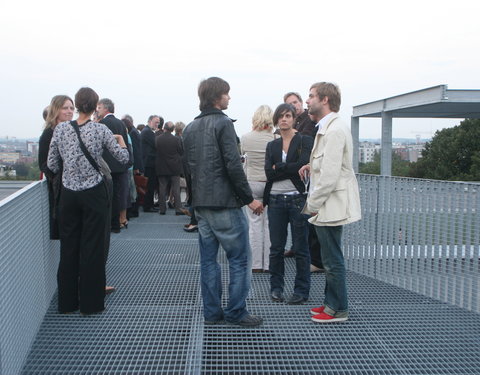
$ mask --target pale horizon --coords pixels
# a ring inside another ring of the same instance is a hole
[[[275,109],[287,91],[296,91],[306,100],[311,83],[327,80],[338,84],[342,92],[341,116],[349,125],[353,106],[446,83],[449,89],[480,89],[480,52],[477,48],[480,26],[477,20],[480,3],[464,0],[450,3],[428,0],[420,2],[408,0],[386,7],[384,2],[377,0],[335,2],[324,8],[319,2],[308,0],[293,4],[285,1],[246,1],[228,4],[215,0],[200,2],[162,3],[140,0],[134,6],[122,1],[85,1],[80,5],[48,0],[44,2],[4,2],[0,6],[2,16],[0,62],[2,121],[0,137],[37,138],[43,130],[42,112],[53,96],[64,93],[72,97],[80,87],[90,86],[102,97],[112,98],[116,106],[115,115],[120,118],[127,113],[134,117],[135,125],[146,122],[149,115],[158,114],[168,121],[182,121],[188,124],[199,112],[196,92],[200,80],[217,75],[230,82],[232,99],[226,114],[237,121],[235,126],[239,137],[250,130],[252,114],[261,105],[266,104]],[[415,138],[416,134],[429,139],[437,129],[458,125],[462,119],[393,119],[393,138]],[[381,138],[381,119],[360,119],[360,138]]]

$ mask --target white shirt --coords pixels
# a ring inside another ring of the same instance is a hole
[[[317,128],[318,126],[318,130],[317,131],[321,130],[324,125],[328,123],[329,119],[335,114],[337,113],[335,112],[330,112],[330,113],[323,117],[316,125]]]

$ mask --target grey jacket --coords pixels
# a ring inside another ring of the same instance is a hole
[[[220,110],[212,108],[204,111],[185,128],[183,136],[184,142],[184,150],[192,180],[193,199],[192,203],[194,207],[201,207],[215,209],[240,207],[253,202],[253,196],[243,169],[237,146],[237,138],[232,121]]]

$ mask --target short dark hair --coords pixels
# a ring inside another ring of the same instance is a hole
[[[155,118],[160,116],[156,115],[150,115],[148,118],[147,122],[149,122],[153,120]]]
[[[283,100],[284,98],[284,102],[286,101],[288,97],[292,96],[292,95],[297,97],[298,100],[302,103],[303,103],[303,101],[299,93],[295,92],[289,92],[285,94]]]
[[[109,112],[113,114],[115,110],[115,108],[114,104],[112,100],[108,98],[103,98],[99,100],[98,104],[102,104]]]
[[[283,114],[287,112],[291,112],[294,120],[296,117],[296,111],[294,106],[290,104],[282,103],[276,109],[273,115],[273,125],[277,125],[280,118]]]
[[[175,126],[173,122],[169,121],[164,124],[163,129],[169,132],[173,132],[173,131],[175,128]]]
[[[123,122],[129,131],[134,127],[133,122],[129,119],[131,118],[125,116],[121,121]]]
[[[208,108],[212,108],[216,103],[224,94],[228,94],[230,90],[229,84],[224,80],[218,77],[211,77],[201,81],[198,88],[198,94],[200,101],[199,108],[202,112]]]
[[[94,112],[96,108],[99,98],[98,94],[92,89],[88,87],[83,87],[75,94],[75,106],[80,113],[88,114]]]

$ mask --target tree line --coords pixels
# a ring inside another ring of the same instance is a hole
[[[416,162],[410,162],[402,160],[396,153],[392,153],[392,175],[397,176],[456,181],[480,181],[480,119],[466,119],[456,126],[437,131],[431,141],[426,143],[425,148],[422,153],[422,157]],[[360,163],[359,168],[359,173],[376,174],[380,174],[380,155],[378,152],[374,157],[374,161],[370,163]]]

